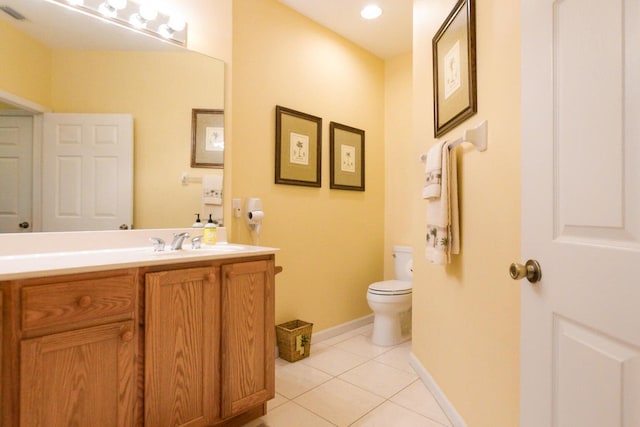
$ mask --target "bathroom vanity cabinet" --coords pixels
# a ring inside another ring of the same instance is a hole
[[[0,366],[2,373],[0,425],[10,427],[89,425],[94,426],[227,426],[240,425],[265,413],[267,401],[275,396],[274,281],[275,271],[273,254],[231,258],[175,262],[132,268],[23,279],[0,282],[0,322],[1,327]]]

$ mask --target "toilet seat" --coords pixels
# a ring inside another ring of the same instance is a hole
[[[407,281],[393,280],[388,280],[386,281],[376,282],[368,286],[368,292],[373,295],[406,295],[412,293],[412,282]]]

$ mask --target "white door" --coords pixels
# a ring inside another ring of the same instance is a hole
[[[538,284],[522,283],[521,378],[521,427],[636,427],[640,426],[640,199],[640,0],[522,0],[522,179],[522,258],[539,260],[543,278]]]
[[[133,120],[131,115],[123,114],[44,114],[44,125],[42,175],[42,231],[115,230],[132,225],[133,177]]]
[[[29,116],[0,116],[0,233],[31,231],[32,215],[31,207],[32,197],[32,157],[33,135],[33,119]]]

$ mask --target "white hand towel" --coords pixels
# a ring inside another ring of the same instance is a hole
[[[442,146],[446,142],[442,141],[437,143],[429,149],[426,158],[425,163],[424,184],[422,194],[423,199],[430,199],[439,198],[441,194],[442,158]]]
[[[425,257],[434,264],[442,265],[451,263],[451,254],[458,254],[460,249],[457,179],[456,153],[455,148],[450,151],[448,142],[443,144],[441,152],[442,160],[441,198],[428,200],[426,217],[427,227]]]

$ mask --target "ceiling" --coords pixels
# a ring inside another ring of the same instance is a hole
[[[411,51],[412,43],[412,16],[413,0],[278,0],[284,4],[360,46],[384,60]],[[363,7],[372,3],[376,4],[382,8],[383,12],[379,18],[369,21],[361,18],[360,12]]]

